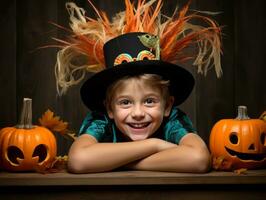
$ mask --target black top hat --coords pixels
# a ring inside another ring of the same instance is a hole
[[[190,94],[193,88],[195,82],[192,74],[185,69],[177,65],[160,60],[156,56],[156,49],[152,48],[141,41],[140,37],[149,35],[147,33],[135,32],[121,35],[108,41],[104,46],[104,52],[106,67],[106,69],[93,75],[83,84],[80,91],[82,100],[87,107],[92,110],[98,110],[102,111],[105,109],[103,103],[105,96],[107,87],[115,81],[126,76],[132,76],[144,74],[158,74],[165,80],[169,80],[170,84],[169,88],[171,93],[175,98],[174,105],[178,105],[185,101]]]

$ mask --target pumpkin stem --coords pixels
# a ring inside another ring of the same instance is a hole
[[[29,129],[33,128],[32,121],[32,99],[28,98],[24,98],[23,101],[23,105],[20,117],[19,124],[18,123],[17,128],[28,129]]]
[[[248,115],[247,114],[247,107],[245,106],[238,106],[238,114],[236,118],[238,120],[245,120],[250,119]]]

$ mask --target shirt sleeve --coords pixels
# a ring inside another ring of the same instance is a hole
[[[191,121],[186,114],[176,107],[175,106],[172,110],[168,120],[165,125],[164,128],[164,133],[166,141],[171,142],[179,145],[180,139],[188,133],[194,132],[193,133],[197,132],[194,129]]]
[[[88,134],[94,137],[98,142],[102,141],[105,137],[107,133],[108,123],[108,119],[105,114],[100,113],[96,112],[89,112],[83,122],[80,128],[79,135],[86,134]]]

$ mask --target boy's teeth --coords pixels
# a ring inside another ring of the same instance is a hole
[[[147,126],[149,124],[147,123],[141,123],[137,124],[130,124],[132,127],[137,128],[142,128]]]
[[[143,124],[133,124],[133,126],[138,128],[143,126]]]

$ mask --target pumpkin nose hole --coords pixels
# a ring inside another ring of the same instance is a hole
[[[32,156],[34,157],[38,156],[39,158],[38,163],[40,163],[45,160],[45,159],[47,156],[47,149],[45,145],[41,144],[37,146],[35,147],[37,148],[35,148]]]
[[[255,148],[254,144],[251,144],[248,149],[249,150],[255,150]]]
[[[18,164],[17,158],[24,159],[24,157],[23,153],[18,147],[14,146],[10,146],[9,148],[8,146],[7,155],[7,156],[9,160],[12,164],[18,165],[19,163]]]

